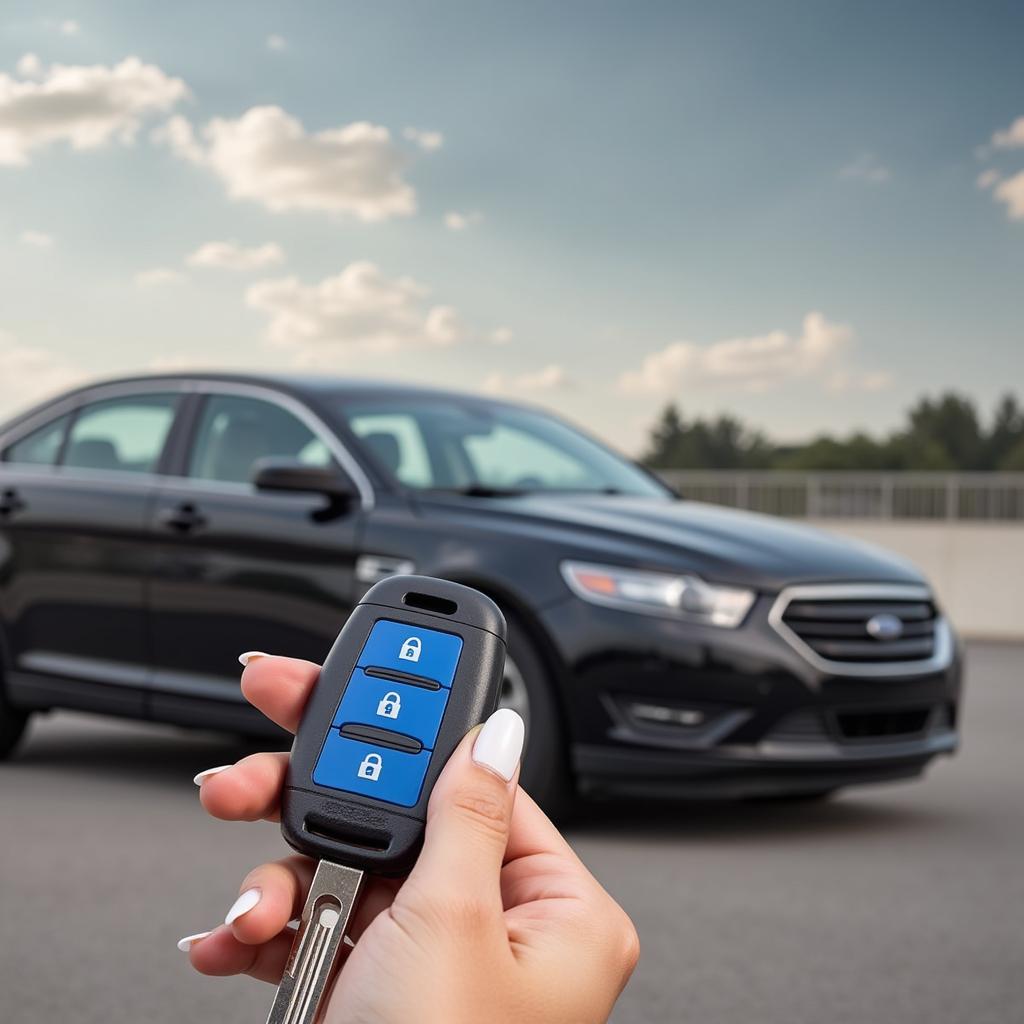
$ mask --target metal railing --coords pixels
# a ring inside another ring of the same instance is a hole
[[[695,500],[787,517],[816,518],[1024,521],[1024,472],[1006,473],[720,471],[660,470],[659,475],[683,496]]]

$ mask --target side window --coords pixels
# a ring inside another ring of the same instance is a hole
[[[154,472],[173,421],[178,396],[171,394],[151,394],[104,400],[80,408],[71,428],[61,463],[65,467],[136,473]]]
[[[331,465],[333,460],[327,445],[293,414],[273,403],[258,399],[222,395],[208,397],[205,402],[189,463],[189,475],[194,478],[236,483],[249,483],[255,462],[268,457],[294,458],[308,465],[324,467]]]
[[[3,454],[3,461],[17,464],[55,466],[63,442],[70,416],[65,415],[25,436],[8,447]]]
[[[410,414],[390,413],[370,413],[351,416],[350,427],[377,459],[405,485],[415,487],[428,488],[434,485],[434,476],[425,442],[418,421]]]

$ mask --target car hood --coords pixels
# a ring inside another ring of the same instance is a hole
[[[852,581],[920,584],[924,582],[919,572],[907,561],[880,548],[793,521],[690,501],[618,496],[580,496],[560,494],[493,499],[466,499],[520,523],[533,533],[541,520],[555,529],[568,528],[562,541],[568,557],[589,557],[596,561],[626,558],[637,563],[698,572],[710,579],[772,589],[796,582]]]

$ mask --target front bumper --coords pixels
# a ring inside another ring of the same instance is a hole
[[[821,671],[781,638],[768,622],[773,600],[759,599],[743,627],[733,630],[691,626],[676,621],[601,608],[575,599],[545,610],[544,625],[567,669],[563,682],[570,726],[572,763],[581,791],[694,798],[794,794],[917,776],[935,755],[954,753],[958,744],[957,719],[962,677],[959,649],[954,645],[949,663],[936,672],[845,676]]]

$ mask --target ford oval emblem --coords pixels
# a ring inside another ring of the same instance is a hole
[[[869,635],[880,641],[896,641],[902,636],[904,628],[903,622],[898,616],[887,613],[880,613],[867,620],[866,629]]]

